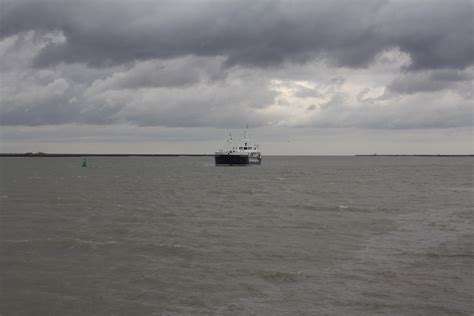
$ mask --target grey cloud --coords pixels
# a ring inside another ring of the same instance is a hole
[[[308,126],[322,128],[361,128],[384,129],[407,129],[430,128],[456,128],[472,126],[473,122],[474,114],[471,101],[460,98],[456,99],[452,104],[445,104],[439,95],[434,94],[427,98],[416,95],[410,96],[395,103],[374,102],[353,106],[349,103],[347,94],[342,93],[334,95],[330,100],[320,106],[321,112],[308,123],[302,126]]]
[[[339,86],[343,84],[344,84],[345,80],[344,78],[340,77],[333,77],[335,78],[331,78],[331,84],[335,86]]]
[[[393,80],[387,87],[390,92],[405,94],[411,94],[421,92],[430,92],[452,88],[459,83],[468,81],[472,82],[473,74],[471,71],[466,71],[462,72],[457,70],[440,70],[434,71],[411,72],[400,75]]]
[[[138,63],[131,68],[123,71],[119,71],[106,78],[98,80],[92,84],[92,88],[104,90],[113,89],[130,89],[160,87],[181,87],[204,82],[210,82],[224,79],[226,75],[225,71],[221,69],[222,61],[215,58],[193,58],[189,57],[170,60],[156,60]]]
[[[259,115],[247,108],[242,109],[226,108],[219,111],[208,112],[204,115],[203,111],[206,107],[206,104],[200,103],[203,101],[193,101],[195,102],[177,104],[174,108],[156,112],[150,111],[135,111],[124,115],[125,120],[139,126],[153,126],[176,127],[194,127],[209,126],[221,128],[244,128],[246,123],[254,127],[258,127],[266,125],[265,117]]]
[[[435,71],[431,73],[431,79],[434,80],[449,82],[450,81],[454,82],[461,81],[473,80],[474,79],[472,73],[465,71],[464,72],[453,70],[442,70],[440,71]]]
[[[467,0],[454,0],[452,1],[393,1],[387,6],[382,9],[377,17],[377,23],[380,33],[386,37],[387,41],[399,47],[403,51],[410,55],[412,62],[409,69],[464,68],[468,65],[473,63],[474,55],[474,12],[473,1]]]
[[[268,81],[257,77],[232,73],[228,78],[219,69],[222,61],[195,57],[163,61],[140,62],[130,68],[115,69],[115,72],[105,71],[94,72],[85,67],[83,75],[76,65],[58,65],[54,71],[22,68],[5,73],[5,83],[2,87],[0,101],[0,124],[5,126],[18,125],[25,125],[29,126],[72,123],[81,124],[131,124],[141,126],[187,127],[196,126],[240,127],[247,122],[253,126],[261,126],[266,124],[266,117],[258,113],[259,109],[263,108],[273,103],[276,93],[268,89]]]
[[[2,86],[0,90],[0,125],[92,124],[179,127],[240,127],[247,122],[252,126],[263,126],[287,122],[304,122],[310,117],[310,126],[325,127],[385,128],[390,129],[472,126],[472,30],[472,3],[468,1],[432,1],[426,2],[369,0],[364,3],[351,1],[250,1],[228,2],[148,1],[83,1],[79,3],[55,0],[1,0],[0,63]],[[397,53],[402,54],[403,66],[410,55],[412,63],[401,71]],[[393,60],[379,62],[381,53],[390,55]],[[279,89],[273,90],[278,81],[284,82]]]
[[[149,103],[154,101],[139,101],[143,104],[132,104],[118,114],[118,119],[127,122],[142,126],[190,127],[207,126],[226,128],[242,128],[245,123],[255,127],[267,125],[268,117],[258,113],[258,110],[272,104],[276,95],[273,91],[264,88],[264,83],[256,81],[251,81],[244,84],[222,83],[208,87],[198,86],[191,87],[184,93],[180,90],[170,90],[158,92],[155,99],[159,100],[155,106]]]
[[[82,103],[85,100],[78,100],[66,92],[62,94],[52,95],[47,97],[30,101],[22,100],[8,99],[1,102],[9,105],[0,107],[0,125],[6,126],[21,125],[29,126],[50,125],[57,125],[70,123],[95,124],[112,124],[116,122],[114,116],[125,106],[122,102],[118,102],[111,105],[104,102],[96,102],[92,107]]]
[[[313,98],[322,97],[322,95],[317,89],[313,89],[305,87],[300,86],[294,95],[297,97],[302,98]]]
[[[412,58],[411,69],[457,68],[461,69],[473,63],[473,19],[472,2],[468,0],[415,2],[403,1],[367,0],[363,2],[345,1],[253,1],[247,0],[235,2],[207,1],[194,2],[184,1],[154,1],[144,0],[131,3],[127,1],[81,1],[80,4],[55,0],[36,1],[30,0],[3,0],[1,17],[2,23],[1,36],[7,36],[30,30],[39,31],[62,31],[67,41],[63,43],[48,43],[36,57],[35,63],[39,68],[60,62],[72,63],[78,62],[96,66],[106,66],[138,60],[172,58],[187,55],[212,56],[224,56],[227,65],[254,65],[264,67],[280,64],[285,61],[304,62],[318,57],[327,59],[340,66],[361,67],[368,65],[377,54],[393,47],[398,47]]]
[[[360,102],[364,102],[371,101],[371,98],[367,98],[367,94],[372,90],[368,88],[366,88],[357,94],[357,100]]]
[[[52,96],[43,100],[38,100],[33,103],[19,103],[10,102],[10,107],[0,109],[0,124],[5,126],[8,125],[30,125],[28,126],[55,124],[60,124],[76,122],[79,117],[80,112],[80,108],[72,105],[68,101],[64,96]]]

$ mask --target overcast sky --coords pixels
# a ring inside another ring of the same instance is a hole
[[[223,145],[229,132],[236,133],[248,124],[252,135],[260,144],[264,154],[436,153],[473,153],[474,106],[472,81],[474,76],[474,0],[412,1],[367,0],[361,1],[282,1],[272,0],[224,1],[88,0],[78,1],[56,0],[0,0],[0,98],[1,152],[43,151],[48,152],[162,153],[210,153]]]

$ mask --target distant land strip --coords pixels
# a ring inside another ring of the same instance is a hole
[[[183,156],[192,157],[215,156],[212,154],[103,154],[71,153],[45,153],[39,152],[41,153],[0,153],[0,157],[178,157]]]
[[[76,153],[47,153],[40,152],[36,153],[0,153],[0,157],[213,157],[215,154],[98,154]],[[360,157],[474,157],[474,154],[356,154],[352,156]],[[341,155],[344,156],[351,156],[353,155]]]
[[[474,157],[474,154],[358,154],[354,156],[365,157]]]

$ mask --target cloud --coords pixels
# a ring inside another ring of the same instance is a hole
[[[457,85],[462,84],[467,84],[474,79],[472,68],[470,71],[448,70],[442,70],[426,71],[405,73],[398,76],[386,87],[392,92],[406,94],[411,94],[421,92],[429,92],[452,88]]]
[[[459,95],[446,94],[442,92],[438,92],[428,95],[408,95],[395,100],[381,98],[373,102],[354,104],[349,95],[342,93],[336,94],[328,101],[321,105],[318,112],[302,125],[321,128],[357,128],[390,129],[451,128],[468,127],[473,125],[474,113],[471,101],[465,99]]]
[[[106,78],[95,81],[90,88],[90,90],[100,91],[111,90],[134,89],[160,87],[182,87],[200,83],[211,83],[212,81],[224,79],[226,75],[225,71],[221,69],[222,61],[216,58],[212,59],[199,57],[195,58],[188,56],[186,57],[163,61],[145,61],[134,64],[132,68],[117,72]]]
[[[199,5],[184,1],[136,1],[132,4],[128,1],[83,1],[79,4],[55,0],[34,1],[30,0],[2,0],[2,27],[0,35],[4,37],[28,31],[45,32],[60,32],[64,37],[64,41],[47,43],[35,57],[34,63],[38,68],[62,62],[71,63],[83,63],[93,66],[107,66],[139,60],[166,59],[190,55],[201,56],[223,56],[228,66],[241,65],[265,67],[278,65],[286,61],[299,63],[323,57],[338,66],[355,67],[366,67],[380,52],[397,47],[411,57],[410,69],[464,68],[473,63],[473,6],[470,0],[442,1],[398,1],[368,0],[363,2],[345,1],[252,1],[248,0],[228,2],[210,1],[200,1]]]
[[[5,126],[72,125],[130,125],[142,127],[191,128],[206,127],[225,128],[281,126],[290,127],[403,129],[472,127],[472,81],[474,73],[472,39],[472,1],[400,1],[368,0],[364,2],[344,1],[200,1],[199,5],[186,1],[82,1],[78,3],[63,1],[1,0],[0,58],[1,83],[0,90],[0,124]]]
[[[0,95],[0,124],[5,125],[39,125],[76,123],[81,124],[131,124],[141,126],[151,126],[184,127],[199,126],[242,127],[247,123],[253,126],[261,126],[268,123],[256,110],[272,103],[276,93],[266,88],[267,80],[245,70],[235,70],[231,73],[222,68],[223,60],[218,58],[189,56],[172,59],[140,61],[112,67],[91,68],[80,64],[59,64],[54,67],[42,69],[31,68],[28,63],[33,57],[29,52],[37,50],[41,43],[31,43],[34,35],[27,36],[14,36],[0,41],[0,48],[4,48],[4,55],[0,65],[4,65]]]
[[[310,88],[302,86],[299,86],[295,95],[300,98],[314,98],[321,97],[322,95],[318,90],[314,88]]]
[[[231,78],[226,81],[210,85],[197,85],[182,89],[164,89],[149,90],[140,96],[132,98],[128,107],[120,113],[120,120],[142,126],[192,127],[207,126],[230,128],[242,127],[248,124],[255,127],[267,124],[267,118],[258,113],[259,108],[268,106],[274,102],[275,92],[262,88],[265,84],[256,79],[244,83],[237,78]],[[119,99],[124,98],[120,95]]]

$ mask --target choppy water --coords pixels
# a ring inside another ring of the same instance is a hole
[[[474,162],[473,158],[366,157],[266,157],[261,166],[245,167],[214,167],[211,158],[88,158],[89,168],[81,168],[81,158],[1,158],[0,218],[1,222],[1,272],[0,315],[292,315],[345,314],[470,315],[474,313],[474,235],[473,214],[474,192],[473,178]]]

